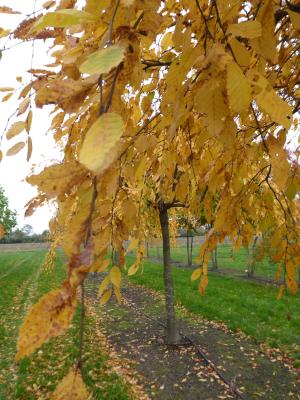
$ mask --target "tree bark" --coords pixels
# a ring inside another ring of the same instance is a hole
[[[190,250],[190,254],[191,264],[191,268],[193,265],[193,246],[194,236],[191,237]]]
[[[218,270],[218,266],[217,253],[217,246],[212,252],[212,266],[213,270]]]
[[[113,250],[113,262],[115,266],[120,266],[120,255],[119,251],[115,250]]]
[[[163,244],[163,255],[164,275],[165,297],[167,320],[167,344],[178,344],[180,341],[180,336],[178,330],[175,311],[174,300],[174,294],[171,262],[170,247],[169,222],[168,214],[168,210],[165,205],[161,205],[159,212],[160,222],[162,234]]]
[[[250,261],[248,262],[247,275],[250,278],[254,277],[255,269],[255,258],[254,254],[256,247],[257,242],[258,240],[258,236],[255,236],[255,238],[252,246],[251,255]]]
[[[188,263],[188,267],[192,268],[192,256],[193,240],[193,236],[190,236],[190,233],[188,229],[187,232],[187,251]]]

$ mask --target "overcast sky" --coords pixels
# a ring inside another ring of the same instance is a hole
[[[54,159],[59,159],[60,155],[50,134],[47,134],[50,119],[49,114],[51,108],[44,110],[38,109],[34,111],[33,125],[30,134],[33,140],[33,150],[32,157],[29,163],[26,162],[26,147],[18,155],[11,157],[5,157],[0,164],[0,183],[4,188],[9,199],[10,206],[18,212],[18,224],[21,228],[25,223],[32,225],[36,233],[41,232],[48,227],[48,223],[53,211],[48,207],[41,208],[31,217],[24,219],[24,206],[36,194],[36,190],[23,180],[29,174],[32,167],[40,169]],[[4,51],[0,63],[0,87],[13,87],[17,88],[21,85],[16,80],[16,76],[20,76],[24,77],[24,82],[29,81],[30,76],[25,72],[30,69],[31,62],[32,46],[31,42],[27,43],[21,44],[7,51]],[[9,116],[15,111],[18,106],[17,96],[13,96],[8,102],[1,102],[5,94],[0,92],[0,135],[2,135]],[[51,58],[47,55],[47,45],[42,41],[37,41],[35,45],[34,55],[34,67],[39,67],[50,62]],[[5,5],[17,10],[30,14],[33,10],[34,4],[34,0],[0,0],[0,6]],[[10,29],[17,25],[22,20],[22,16],[18,16],[5,14],[0,14],[0,27]],[[19,141],[26,140],[26,134],[25,132],[8,142],[5,138],[0,146],[4,154],[8,148]],[[15,121],[26,119],[27,112],[21,116],[11,120],[9,126]],[[36,1],[37,11],[46,0]],[[5,38],[1,40],[0,48],[3,48],[6,40]],[[7,43],[8,47],[16,42]]]

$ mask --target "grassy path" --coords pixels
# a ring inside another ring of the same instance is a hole
[[[236,331],[240,330],[250,336],[275,348],[279,348],[292,358],[295,366],[300,366],[300,294],[293,296],[286,294],[281,301],[277,300],[278,289],[270,286],[265,286],[231,277],[210,275],[208,287],[205,296],[199,296],[197,284],[190,279],[191,270],[179,268],[174,268],[173,273],[176,299],[178,303],[183,305],[187,310],[197,315],[201,315],[209,320],[225,323],[229,329]],[[144,261],[144,270],[129,278],[131,282],[142,285],[160,292],[164,291],[162,266],[149,261]],[[133,261],[133,257],[128,257],[129,264]]]
[[[165,330],[153,320],[159,320],[165,323],[165,310],[163,296],[142,286],[133,285],[125,281],[122,288],[123,304],[120,306],[113,300],[103,307],[96,305],[96,311],[103,323],[106,336],[117,353],[126,357],[138,373],[137,379],[152,400],[198,400],[235,399],[230,389],[196,353],[194,347],[187,347],[171,348],[164,343]],[[261,351],[257,344],[247,338],[224,329],[218,324],[207,321],[200,317],[187,312],[185,308],[179,307],[178,312],[181,331],[193,338],[194,343],[202,349],[222,374],[245,394],[245,399],[258,400],[281,400],[286,399],[299,400],[300,382],[297,382],[297,375],[286,366],[279,357],[270,357]],[[96,288],[103,277],[99,276],[89,281]]]

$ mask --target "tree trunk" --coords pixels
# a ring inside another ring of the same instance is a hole
[[[188,266],[190,266],[190,256],[189,247],[190,249],[189,242],[189,238],[188,231],[186,237],[186,242],[187,256]]]
[[[150,242],[146,241],[146,258],[149,258],[149,243]]]
[[[217,248],[216,247],[213,251],[212,249],[212,269],[214,270],[218,270],[217,252]]]
[[[113,262],[115,266],[120,266],[120,255],[119,251],[115,250],[113,250]]]
[[[255,269],[255,259],[254,254],[256,247],[257,242],[258,240],[258,236],[256,236],[253,243],[251,254],[251,258],[249,262],[248,263],[247,274],[249,278],[254,277]]]
[[[190,254],[191,264],[191,268],[193,265],[193,244],[194,236],[191,237],[190,250]]]
[[[163,242],[163,255],[164,275],[165,297],[166,308],[167,318],[167,344],[177,344],[180,342],[180,338],[177,326],[174,303],[174,296],[173,283],[171,262],[170,249],[169,223],[168,212],[167,208],[163,204],[160,208],[159,213]]]
[[[214,250],[214,255],[215,269],[218,270],[218,265],[217,250],[217,244]]]

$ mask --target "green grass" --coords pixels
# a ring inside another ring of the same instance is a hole
[[[277,300],[277,289],[273,287],[260,285],[252,282],[247,282],[237,278],[210,274],[208,287],[205,296],[200,296],[196,282],[190,282],[191,270],[180,268],[174,268],[173,272],[176,300],[192,313],[199,314],[210,320],[223,321],[231,330],[240,330],[261,342],[265,342],[274,347],[278,347],[292,356],[296,364],[300,361],[300,295],[294,296],[287,294],[281,300]],[[163,282],[162,267],[151,262],[145,261],[143,273],[139,272],[135,275],[128,278],[134,283],[140,284],[158,291],[163,292]],[[129,263],[133,261],[133,257],[128,257]]]
[[[27,310],[33,304],[44,294],[50,290],[59,287],[65,276],[64,259],[62,254],[58,254],[54,270],[49,272],[44,272],[41,267],[45,256],[45,251],[35,251],[33,252],[0,253],[0,391],[0,400],[37,400],[48,399],[58,382],[67,374],[69,370],[76,362],[78,354],[79,322],[80,314],[78,309],[70,328],[66,334],[51,340],[32,355],[21,360],[18,365],[14,361],[18,329]],[[84,371],[84,379],[93,395],[93,399],[128,400],[132,398],[130,389],[118,375],[109,366],[109,356],[101,350],[101,344],[95,333],[95,322],[92,315],[88,315],[85,322],[85,335],[86,339],[84,349],[85,358]]]
[[[246,270],[248,269],[248,264],[250,259],[251,249],[241,248],[238,250],[234,250],[230,244],[219,244],[217,250],[217,256],[219,268],[220,270],[231,269],[236,271],[241,274],[246,274]],[[276,263],[272,262],[269,257],[265,257],[261,260],[256,260],[255,265],[255,276],[273,278],[278,268]],[[171,246],[171,256],[174,261],[180,262],[185,266],[187,263],[187,254],[186,247],[183,245],[184,239],[179,246]],[[162,248],[153,247],[149,246],[149,257],[162,257]],[[196,263],[196,259],[199,251],[200,245],[198,244],[194,244],[193,253],[193,262]],[[212,265],[210,261],[209,268]]]

